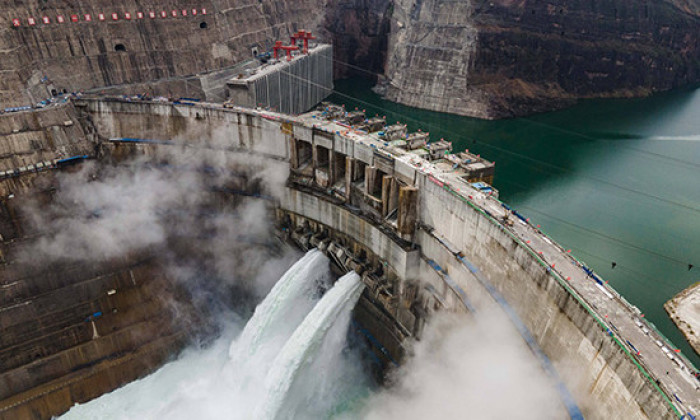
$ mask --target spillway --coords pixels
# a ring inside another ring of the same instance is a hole
[[[288,412],[283,415],[282,411],[291,388],[300,370],[309,365],[319,349],[328,331],[338,319],[343,319],[344,328],[348,326],[350,312],[359,298],[364,286],[356,272],[350,272],[341,278],[337,283],[321,300],[307,316],[282,349],[272,365],[266,380],[266,396],[257,408],[255,418],[262,419],[295,418],[294,414]]]
[[[253,381],[263,375],[260,369],[265,369],[295,329],[315,304],[317,291],[329,282],[328,259],[316,249],[310,251],[289,269],[275,285],[263,301],[256,309],[253,316],[246,325],[239,338],[232,342],[229,351],[230,360],[226,367],[226,378],[239,389],[245,386],[245,382]],[[257,370],[245,369],[251,365],[255,366]]]

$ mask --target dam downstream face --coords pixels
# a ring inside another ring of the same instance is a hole
[[[282,266],[291,266],[290,254],[272,244],[271,215],[263,201],[249,198],[251,193],[275,194],[271,176],[260,186],[256,174],[269,172],[248,162],[249,174],[233,158],[221,152],[195,149],[184,155],[176,148],[149,147],[147,157],[115,147],[110,159],[82,163],[48,178],[52,198],[23,207],[38,238],[27,243],[27,255],[40,256],[48,264],[57,259],[80,264],[84,259],[106,260],[154,254],[163,267],[157,274],[185,287],[195,302],[191,319],[179,310],[188,306],[160,294],[164,309],[172,307],[172,314],[153,304],[137,306],[154,308],[165,318],[181,318],[181,325],[192,339],[213,337],[211,322],[224,332],[212,343],[193,347],[152,375],[68,411],[66,418],[92,419],[171,418],[258,418],[256,412],[269,418],[424,418],[437,407],[446,407],[458,416],[465,408],[521,419],[524,412],[533,419],[560,418],[563,411],[557,393],[510,323],[484,312],[476,321],[462,315],[425,328],[430,332],[424,343],[416,346],[414,357],[390,379],[392,386],[376,391],[368,375],[371,357],[355,348],[349,332],[350,314],[362,285],[353,280],[338,280],[331,290],[326,257],[312,252],[281,277],[273,274]],[[99,319],[96,325],[102,342],[112,339]],[[263,301],[247,325],[248,306]],[[122,287],[108,292],[108,296],[122,296]],[[238,299],[230,298],[228,289],[237,289]],[[229,192],[256,188],[241,196]],[[117,304],[110,312],[119,314],[125,309]],[[219,286],[207,290],[206,282]],[[128,284],[139,284],[127,277]]]
[[[449,292],[443,296],[437,295],[426,286],[426,290],[436,298],[424,295],[420,299],[425,305],[422,310],[432,312],[431,305],[434,305],[436,311],[439,304],[446,308],[458,310],[469,309],[469,306],[464,300],[461,303],[464,307],[460,306],[460,300],[454,300],[453,291],[457,296],[464,293],[459,293],[459,288],[454,288],[453,284],[442,269],[440,267],[448,267],[451,276],[457,276],[475,292],[474,302],[478,302],[473,306],[478,307],[479,316],[473,318],[484,319],[484,316],[488,319],[488,327],[484,334],[479,334],[471,340],[487,349],[490,357],[482,358],[478,366],[487,367],[487,375],[477,375],[471,387],[462,386],[453,376],[456,371],[471,373],[477,370],[468,365],[466,368],[456,369],[459,361],[472,359],[470,352],[465,352],[465,345],[455,347],[459,357],[447,364],[447,369],[433,376],[439,369],[428,369],[429,373],[428,378],[423,377],[411,380],[410,374],[401,377],[408,378],[409,386],[411,382],[423,385],[423,384],[440,384],[447,386],[444,392],[437,392],[441,396],[448,395],[448,400],[457,401],[455,404],[456,412],[459,412],[459,406],[469,410],[473,404],[486,401],[488,406],[497,406],[499,410],[514,407],[507,403],[517,400],[518,393],[513,394],[503,392],[503,383],[509,385],[521,383],[516,387],[522,396],[523,390],[532,391],[531,375],[522,376],[528,378],[528,381],[522,382],[515,378],[522,375],[512,375],[513,369],[509,368],[505,370],[506,374],[501,380],[495,382],[502,386],[490,388],[492,391],[484,395],[484,390],[489,388],[483,385],[484,378],[492,378],[493,374],[490,371],[494,367],[500,367],[504,365],[502,355],[492,350],[495,344],[483,339],[489,337],[490,330],[496,327],[489,315],[481,315],[487,313],[488,305],[484,307],[477,306],[479,303],[485,303],[489,299],[482,289],[480,294],[479,284],[469,284],[478,281],[485,289],[488,289],[488,294],[498,302],[500,298],[494,293],[487,280],[485,280],[479,275],[480,270],[472,265],[470,260],[475,257],[480,264],[485,264],[488,274],[494,281],[502,283],[499,286],[508,294],[507,299],[516,302],[523,296],[517,285],[526,284],[527,286],[524,289],[526,293],[526,300],[530,302],[540,301],[540,304],[530,306],[536,310],[527,314],[529,326],[545,334],[547,330],[556,331],[549,328],[551,324],[532,326],[540,320],[548,320],[553,310],[554,313],[557,314],[556,321],[562,319],[566,328],[564,331],[558,331],[556,334],[547,334],[548,338],[543,340],[548,355],[553,356],[555,359],[561,350],[565,350],[566,357],[558,357],[557,371],[569,376],[566,386],[571,388],[573,394],[586,395],[586,390],[595,389],[596,383],[607,384],[597,379],[601,375],[594,374],[587,377],[577,374],[567,361],[578,360],[582,349],[586,353],[583,358],[590,362],[591,359],[601,359],[600,354],[605,354],[615,347],[613,342],[606,339],[604,332],[590,328],[592,322],[596,320],[588,317],[591,313],[585,305],[585,302],[578,301],[582,305],[562,311],[562,302],[570,302],[566,287],[551,288],[556,285],[544,269],[545,266],[541,260],[531,260],[524,267],[521,261],[516,269],[525,268],[529,274],[533,269],[535,264],[540,264],[534,271],[539,275],[530,275],[521,278],[526,281],[511,284],[502,284],[512,276],[504,277],[501,275],[503,264],[509,264],[511,255],[502,251],[508,250],[508,246],[512,244],[511,239],[501,229],[498,229],[497,224],[491,225],[490,223],[485,238],[476,231],[476,234],[468,234],[467,237],[458,237],[459,231],[450,230],[448,226],[454,227],[456,222],[462,221],[463,228],[479,228],[481,217],[478,214],[472,214],[469,209],[460,207],[457,200],[464,197],[447,188],[442,188],[439,182],[427,178],[423,173],[418,180],[414,179],[414,183],[421,186],[422,190],[428,194],[423,195],[420,202],[421,213],[421,220],[434,221],[434,220],[452,220],[451,223],[436,225],[436,231],[420,232],[419,243],[424,256],[431,259],[439,260],[439,265],[430,264],[430,259],[427,265],[420,264],[421,269],[425,268],[425,273],[413,269],[417,268],[415,263],[409,263],[409,258],[412,256],[405,253],[408,247],[397,249],[395,241],[390,252],[385,252],[384,250],[376,250],[376,243],[366,236],[357,236],[361,242],[359,250],[355,248],[359,244],[351,243],[351,245],[354,248],[352,252],[359,257],[361,262],[365,257],[362,243],[371,248],[368,252],[372,254],[369,258],[372,259],[375,255],[387,255],[390,260],[394,260],[397,273],[407,279],[410,279],[409,274],[413,273],[420,276],[421,281],[429,282],[433,287],[442,288],[444,292]],[[346,220],[355,223],[357,216],[348,211],[338,210],[338,206],[332,206],[324,209],[328,202],[305,192],[305,185],[297,185],[297,183],[302,184],[305,180],[290,175],[291,184],[288,182],[278,208],[275,209],[275,219],[280,223],[280,230],[283,232],[287,231],[290,237],[303,250],[316,245],[328,252],[328,254],[339,267],[344,267],[343,273],[351,270],[363,271],[363,282],[366,284],[369,296],[364,296],[356,313],[358,324],[371,325],[371,320],[363,319],[364,314],[361,311],[366,310],[366,299],[371,299],[376,293],[383,293],[389,297],[398,296],[396,287],[389,284],[383,284],[371,278],[372,272],[368,276],[364,267],[357,267],[356,262],[338,256],[338,253],[335,252],[339,247],[347,253],[347,239],[342,236],[336,236],[336,231],[353,232],[353,238],[358,234],[342,225]],[[274,142],[286,140],[286,136],[289,134],[288,127],[284,123],[280,125],[278,121],[266,122],[265,120],[272,118],[274,120],[275,116],[264,114],[259,119],[245,113],[210,110],[213,118],[216,115],[222,116],[224,121],[233,122],[234,127],[243,121],[248,127],[260,127],[264,129],[261,131],[252,130],[253,133],[270,133],[259,137],[252,134],[248,131],[248,136],[241,136],[241,133],[246,133],[246,130],[233,130],[239,134],[238,138],[233,140],[242,142],[245,140],[247,145],[251,139],[264,150],[271,150],[269,141],[274,140]],[[577,402],[580,404],[582,413],[592,413],[604,404],[607,404],[602,409],[606,413],[602,417],[608,417],[620,411],[615,409],[620,394],[601,393],[601,401],[587,405],[585,397]],[[653,412],[651,418],[661,418],[661,413],[669,414],[667,407],[657,397],[654,401],[654,395],[651,400],[640,392],[632,399],[626,397],[631,387],[620,389],[625,399],[633,404],[645,400],[644,412]],[[114,144],[115,155],[127,155],[127,152],[141,150],[150,154],[166,149],[160,143],[152,144],[149,142],[143,145],[128,145],[118,141]],[[113,111],[117,110],[117,114],[135,106],[139,108],[146,108],[142,110],[149,111],[150,105],[128,105],[126,103],[109,105],[110,108],[102,110],[97,124],[101,125],[112,120],[114,116]],[[396,307],[399,317],[405,316],[405,320],[420,337],[423,334],[418,334],[426,325],[413,323],[409,313],[401,309],[406,307],[400,303],[398,306],[389,306],[385,308],[391,315]],[[405,385],[406,393],[399,392],[399,401],[403,401],[399,405],[411,405],[419,400],[416,395],[420,395],[420,392],[415,391],[412,387]],[[488,215],[489,213],[504,217],[504,211],[497,201],[488,199],[488,209],[483,211]],[[464,259],[456,253],[455,249],[466,249],[471,244],[473,249],[476,248],[478,253],[484,251],[492,254],[484,258],[476,253],[467,252],[470,257]],[[373,178],[372,169],[365,168],[365,187],[376,187],[376,176]],[[390,206],[391,198],[387,195],[392,191],[390,186],[385,189],[386,176],[382,181],[382,202]],[[637,382],[633,389],[648,391],[648,385],[641,375],[633,376]],[[416,291],[409,283],[403,291],[399,290],[400,295],[411,300]],[[473,397],[478,401],[467,403],[461,395],[450,394],[454,388]],[[289,157],[303,151],[298,142],[296,144],[294,142],[290,146],[294,146],[287,150]],[[366,233],[376,235],[378,231],[361,221],[357,224]],[[554,413],[559,410],[549,408],[545,413],[539,413],[536,409],[534,412],[533,418],[547,418],[546,413]],[[304,136],[304,126],[296,125],[292,127],[291,134]],[[468,187],[462,180],[454,179],[450,188],[460,187],[464,191]],[[315,187],[324,185],[323,172],[316,175],[313,182]],[[450,203],[461,213],[461,215],[449,211],[445,214],[446,206],[441,206],[442,202]],[[190,112],[189,108],[175,106],[174,110],[179,110],[194,118],[200,113]],[[643,417],[639,412],[639,406],[635,405],[628,406],[632,412],[630,418],[638,416]],[[513,417],[520,413],[532,413],[532,410],[520,409],[505,416]],[[409,307],[416,312],[416,316],[425,319],[426,317],[421,315],[421,307],[412,305]],[[459,261],[456,270],[455,267],[449,268],[451,258],[450,253]],[[602,343],[605,351],[595,352],[595,342]],[[209,124],[207,120],[197,124],[200,132]],[[383,331],[370,331],[376,337],[386,337]],[[443,401],[427,402],[427,406],[441,406]],[[583,281],[583,276],[578,272],[572,272],[571,275],[576,276],[577,281]],[[323,144],[323,136],[312,136],[312,140]],[[359,151],[371,152],[371,147],[365,145],[363,149],[361,142]],[[394,360],[399,360],[403,351],[390,354],[393,356]],[[601,366],[597,363],[579,363],[578,366]],[[369,164],[376,164],[381,168],[382,162],[373,158]],[[374,273],[384,273],[381,265],[376,266]],[[190,140],[197,146],[199,137],[193,136]],[[557,260],[557,266],[565,266],[567,261]],[[558,402],[559,400],[556,396],[551,396],[547,400]],[[299,162],[292,159],[290,168],[293,171],[295,167],[293,164]],[[614,374],[611,379],[616,381],[623,378]],[[414,367],[407,372],[418,372],[422,370]],[[281,162],[287,159],[281,154],[277,161]],[[228,244],[222,243],[221,249],[228,250]],[[429,380],[431,377],[437,377],[438,381],[436,383]],[[327,162],[332,169],[335,159]],[[354,168],[349,172],[351,177],[355,170],[363,168]],[[231,273],[238,271],[237,267],[231,267]],[[542,288],[542,281],[546,281],[548,287]],[[618,358],[623,355],[618,350],[615,354]],[[329,232],[323,230],[323,225],[332,230]],[[414,257],[420,255],[416,252],[409,251]],[[532,342],[524,332],[525,341]],[[495,240],[496,242],[483,242],[484,239]],[[537,386],[534,388],[540,390],[547,386]],[[628,366],[627,364],[619,365],[619,360],[614,363],[619,366]],[[126,132],[114,135],[128,136]],[[326,239],[332,242],[326,248]],[[546,296],[540,293],[542,290],[547,290]],[[323,162],[314,164],[322,168]],[[580,342],[583,349],[573,343]],[[484,245],[482,247],[473,247],[474,244]],[[525,365],[525,363],[517,362],[514,365]],[[396,168],[400,162],[393,161]],[[379,289],[377,286],[390,288],[389,289]],[[577,388],[583,389],[582,394],[578,392]],[[520,337],[516,341],[523,345]],[[624,381],[617,382],[624,387]],[[286,379],[278,382],[289,383]],[[93,104],[101,104],[101,102],[89,102]],[[274,162],[266,162],[274,167]],[[425,171],[430,171],[431,167],[429,165]],[[606,360],[601,360],[604,368]],[[561,398],[565,401],[569,400],[565,396]],[[350,203],[360,203],[359,201],[350,201]],[[438,273],[435,276],[431,268]],[[560,284],[566,284],[562,278]],[[552,300],[558,302],[552,306]],[[437,386],[430,386],[433,391]],[[560,315],[564,312],[566,319]],[[166,121],[169,121],[169,116],[166,115]],[[395,383],[401,383],[401,380],[396,380]],[[383,355],[377,354],[381,360]],[[341,137],[340,144],[341,147],[343,139]],[[336,143],[333,144],[334,151],[336,147]],[[453,287],[451,292],[447,287]],[[586,331],[585,336],[582,336],[583,331]],[[157,115],[156,120],[162,119]],[[198,147],[191,148],[198,151]],[[296,360],[290,356],[289,360]],[[259,406],[257,402],[252,405]],[[381,418],[391,416],[378,416]],[[358,142],[353,146],[358,147]],[[135,124],[137,128],[141,124]],[[273,130],[265,129],[265,126]],[[321,152],[323,146],[319,146]],[[404,200],[404,204],[410,204]],[[376,264],[375,261],[371,261],[372,264]],[[398,389],[394,387],[388,390]],[[580,418],[572,415],[572,418]],[[156,109],[161,107],[157,104]],[[399,227],[403,225],[401,223],[398,224]],[[549,247],[543,246],[545,250]],[[395,350],[388,347],[390,351]],[[426,234],[433,237],[426,237]],[[534,285],[528,282],[533,281]],[[233,168],[239,170],[243,168]],[[348,177],[346,176],[346,186]],[[549,245],[554,246],[554,244],[549,243]],[[396,256],[400,258],[396,261]],[[574,309],[573,313],[569,309]],[[447,357],[441,359],[451,359]],[[526,400],[531,401],[531,397]],[[372,189],[364,191],[373,191]],[[401,209],[401,203],[398,203]],[[410,187],[402,187],[402,188],[410,188]],[[87,400],[80,400],[81,401]]]
[[[594,269],[630,302],[635,305],[698,367],[700,360],[664,311],[663,304],[679,292],[699,280],[700,228],[698,213],[689,208],[700,209],[700,185],[697,181],[700,170],[700,90],[685,90],[656,95],[645,99],[585,101],[567,110],[510,120],[486,121],[420,110],[384,101],[371,91],[372,83],[361,79],[337,81],[336,89],[343,94],[330,98],[351,108],[367,109],[368,115],[386,115],[390,123],[399,120],[408,124],[410,129],[429,131],[432,139],[444,138],[453,142],[455,151],[467,149],[496,162],[495,186],[500,190],[500,199],[528,217],[561,244]],[[688,263],[696,266],[689,272]]]

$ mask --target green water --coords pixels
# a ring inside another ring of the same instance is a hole
[[[421,110],[384,101],[370,90],[372,83],[362,79],[336,81],[336,92],[331,101],[367,110],[368,115],[386,115],[388,120],[408,123],[410,129],[430,131],[432,139],[444,138],[452,142],[455,150],[468,149],[496,162],[495,186],[500,190],[501,199],[529,217],[551,236],[594,269],[629,301],[638,307],[699,368],[700,360],[665,313],[662,305],[681,290],[700,280],[700,89],[677,91],[644,99],[587,101],[566,110],[511,120],[487,121]],[[689,272],[688,263],[696,266]]]

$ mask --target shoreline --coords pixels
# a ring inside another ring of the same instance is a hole
[[[696,282],[680,292],[664,304],[664,308],[671,319],[682,333],[687,341],[699,356],[700,354],[700,282]]]

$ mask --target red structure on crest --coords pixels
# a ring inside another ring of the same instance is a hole
[[[292,45],[296,45],[296,40],[303,40],[303,53],[308,55],[308,46],[309,40],[313,40],[317,38],[313,36],[311,31],[299,30],[300,31],[290,36]]]
[[[292,51],[299,50],[299,47],[298,47],[294,45],[290,46],[282,46],[278,48],[285,50],[286,51],[287,61],[291,61],[292,58],[291,53]]]

